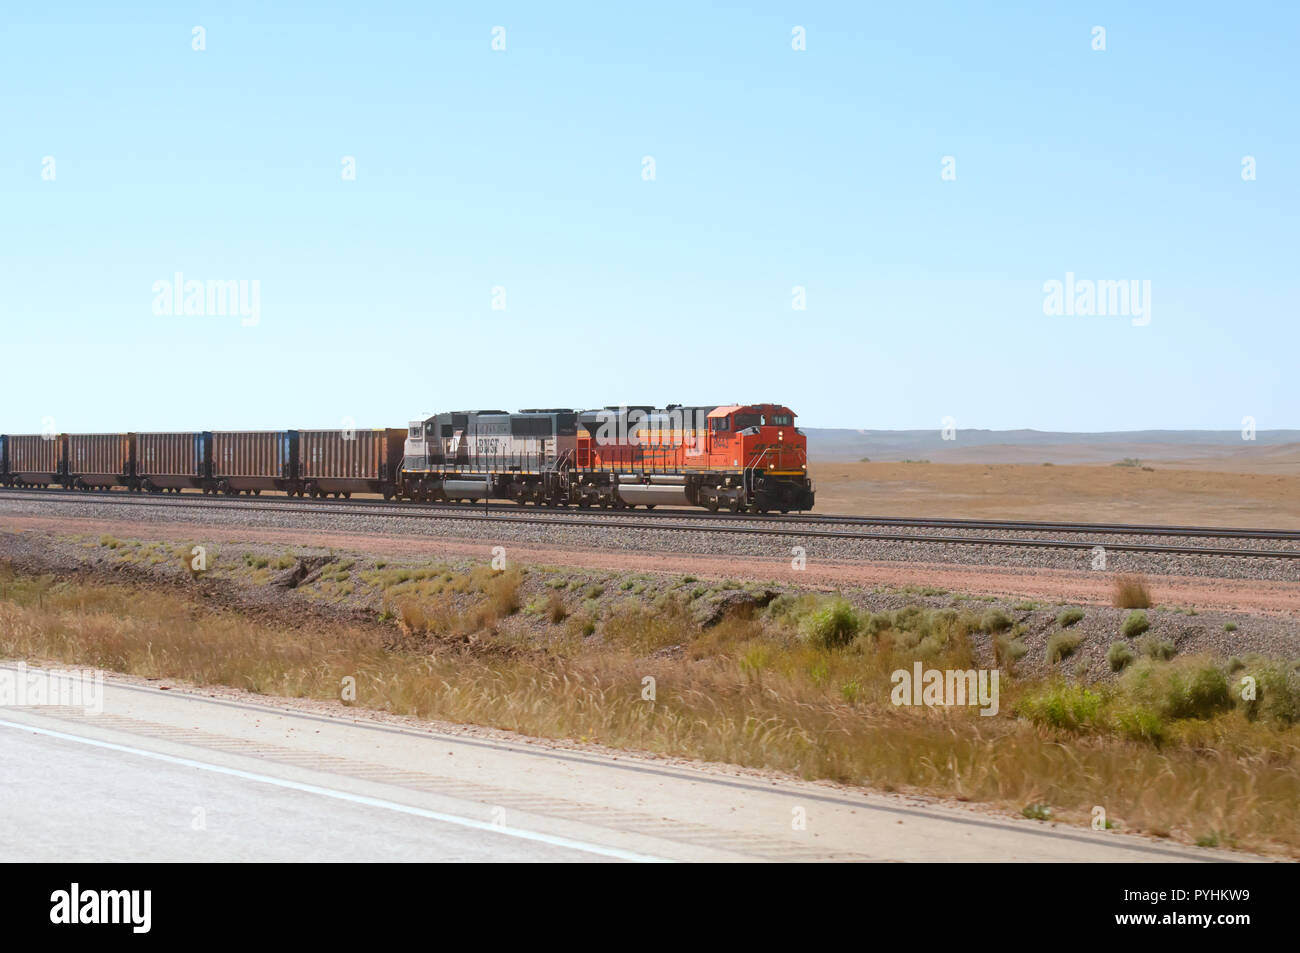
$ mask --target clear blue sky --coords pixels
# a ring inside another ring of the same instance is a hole
[[[1056,430],[1237,429],[1247,414],[1263,429],[1300,426],[1300,104],[1298,4],[1094,3],[102,3],[9,4],[0,38],[0,242],[0,432],[35,432],[48,415],[62,430],[203,429],[403,425],[421,412],[463,408],[773,400],[790,404],[806,427],[935,428],[949,415],[959,426]],[[1127,317],[1045,316],[1043,283],[1066,276],[1151,281],[1151,324],[1136,328]],[[179,271],[191,280],[258,279],[261,319],[153,314],[153,283]],[[793,286],[807,287],[807,311],[791,309]],[[956,181],[941,180],[943,156],[956,158]],[[493,286],[506,288],[506,311],[491,310]],[[792,27],[806,28],[807,50],[791,49]],[[1257,181],[1242,181],[1245,155],[1256,157]],[[342,179],[343,156],[356,157],[356,181]],[[1091,49],[1095,25],[1106,27],[1106,51]],[[496,25],[506,27],[506,51],[491,50]],[[206,50],[192,50],[193,26],[205,27]],[[642,180],[645,155],[656,159],[656,180]],[[43,157],[55,157],[55,180],[42,179]]]

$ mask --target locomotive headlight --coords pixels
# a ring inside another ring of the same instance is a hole
[[[783,431],[778,431],[778,438],[779,440],[783,440]]]

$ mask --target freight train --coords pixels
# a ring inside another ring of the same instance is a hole
[[[794,425],[795,413],[780,404],[740,405],[607,407],[599,410],[549,409],[457,411],[412,421],[406,429],[86,434],[0,435],[0,484],[21,487],[58,487],[81,490],[124,488],[132,492],[177,493],[187,489],[209,494],[239,495],[275,491],[302,498],[350,497],[352,493],[370,493],[397,500],[478,502],[498,499],[545,506],[616,509],[693,506],[739,513],[812,509],[815,490],[807,474],[806,437]]]

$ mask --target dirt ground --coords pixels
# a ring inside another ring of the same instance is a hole
[[[1051,569],[889,562],[834,563],[819,561],[794,574],[787,559],[744,559],[675,553],[592,551],[552,545],[510,546],[510,557],[529,564],[623,572],[689,573],[705,578],[768,582],[780,580],[827,591],[851,587],[938,587],[956,592],[1014,599],[1025,598],[1102,605],[1109,604],[1113,576],[1105,573]],[[310,546],[392,557],[467,558],[486,560],[491,554],[480,540],[381,535],[280,528],[258,528],[193,524],[173,526],[117,520],[85,520],[69,518],[7,517],[0,521],[0,556],[4,550],[6,534],[26,538],[38,549],[43,539],[70,533],[86,534],[90,539],[106,532],[128,538],[179,542],[260,543],[288,548]],[[1300,615],[1300,588],[1293,582],[1165,576],[1149,580],[1155,602],[1209,611],[1245,612],[1294,618]]]
[[[883,463],[812,463],[809,468],[816,485],[816,512],[832,514],[887,516],[1028,519],[1300,529],[1300,463],[1289,473],[1175,468],[1171,463],[1154,464],[1149,468],[1106,465]]]
[[[1070,630],[1086,640],[1068,669],[1095,681],[1113,678],[1105,653],[1129,611],[1109,606],[1113,575],[1042,570],[1016,572],[987,567],[899,566],[832,564],[784,573],[779,563],[673,555],[593,553],[511,547],[508,558],[523,569],[517,613],[496,622],[505,641],[484,640],[479,647],[491,653],[510,645],[546,645],[559,631],[545,620],[545,599],[562,594],[569,614],[585,613],[599,621],[635,602],[649,609],[664,594],[686,599],[697,624],[716,625],[737,597],[791,595],[835,591],[866,612],[891,612],[912,606],[973,612],[980,616],[996,608],[1018,625],[1017,636],[1030,652],[1017,673],[1043,675],[1057,670],[1044,656],[1048,639],[1063,628],[1057,617],[1065,605],[1081,606],[1083,619]],[[200,538],[208,549],[208,570],[197,579],[188,570],[193,535],[179,544],[171,527],[116,525],[119,535],[0,531],[0,566],[28,573],[184,591],[212,608],[232,609],[267,622],[310,631],[333,622],[377,629],[403,645],[393,613],[410,583],[377,572],[436,568],[433,577],[448,573],[464,576],[487,566],[488,551],[456,541],[240,529],[211,527]],[[1258,654],[1291,660],[1300,652],[1300,633],[1293,623],[1300,611],[1300,592],[1293,584],[1265,583],[1263,589],[1240,590],[1218,580],[1170,578],[1151,580],[1150,637],[1168,640],[1183,654],[1209,654],[1217,658]],[[453,603],[428,602],[440,612],[465,613],[479,597],[465,588]],[[991,643],[985,638],[976,648],[991,654]]]

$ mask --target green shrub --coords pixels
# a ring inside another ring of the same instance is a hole
[[[824,649],[838,648],[849,644],[857,634],[861,625],[861,621],[855,609],[843,599],[834,599],[824,604],[805,619],[801,629],[801,635],[811,644]]]
[[[981,630],[987,633],[995,633],[1000,632],[1011,627],[1012,621],[1003,611],[996,609],[992,609],[985,613],[981,621],[980,626]]]
[[[1237,630],[1238,626],[1232,622],[1227,622],[1223,627],[1225,632],[1233,632]]]
[[[1112,671],[1117,672],[1122,671],[1135,660],[1136,656],[1129,644],[1124,642],[1115,642],[1110,647],[1107,654],[1107,660]]]
[[[1180,663],[1165,664],[1143,660],[1134,665],[1121,679],[1121,688],[1125,695],[1138,706],[1150,709],[1165,719],[1209,718],[1232,707],[1233,703],[1226,677],[1218,667],[1203,659],[1188,659]]]
[[[1016,714],[1040,725],[1076,731],[1095,726],[1101,713],[1102,695],[1082,687],[1060,682],[1053,682],[1045,687],[1022,696],[1015,706]]]
[[[1076,607],[1064,610],[1057,616],[1057,625],[1062,628],[1067,628],[1077,623],[1083,619],[1085,615],[1084,610]]]
[[[1027,647],[1017,639],[1006,634],[1001,634],[994,639],[994,648],[997,664],[1001,667],[1009,669],[1027,653]]]
[[[1169,641],[1149,637],[1143,641],[1142,647],[1145,654],[1150,658],[1158,660],[1167,661],[1173,658],[1177,650],[1175,644]]]
[[[1158,713],[1147,707],[1141,706],[1132,706],[1120,709],[1115,716],[1115,726],[1122,735],[1131,740],[1150,742],[1158,745],[1166,739],[1166,732],[1164,721]]]
[[[874,637],[891,628],[892,624],[890,616],[886,613],[868,613],[861,619],[861,631],[866,635]]]
[[[1300,677],[1284,663],[1253,657],[1237,671],[1254,679],[1254,699],[1246,699],[1242,697],[1245,687],[1239,678],[1232,690],[1235,700],[1243,707],[1248,718],[1254,720],[1261,717],[1282,725],[1291,725],[1300,720]]]
[[[1174,707],[1171,713],[1176,717],[1186,717],[1207,718],[1231,708],[1232,702],[1226,677],[1216,666],[1207,663],[1201,665],[1192,672],[1184,693],[1180,699],[1180,704]]]
[[[1057,632],[1049,638],[1046,647],[1046,658],[1049,664],[1054,664],[1074,654],[1083,639],[1082,634],[1062,632]]]
[[[1146,613],[1138,609],[1129,613],[1121,627],[1120,634],[1127,638],[1132,638],[1145,632],[1149,627],[1149,622]]]

